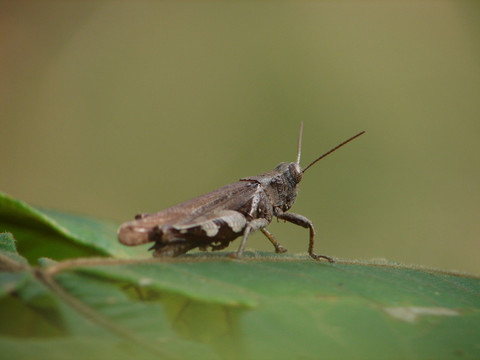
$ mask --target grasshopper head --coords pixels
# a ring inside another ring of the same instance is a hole
[[[280,208],[284,211],[287,211],[293,204],[297,195],[298,189],[298,185],[302,178],[302,170],[298,163],[293,162],[289,163],[285,163],[278,164],[266,179],[268,182],[267,192],[269,193],[269,196],[275,206]]]
[[[276,172],[287,181],[288,184],[293,188],[301,181],[303,173],[301,168],[299,164],[294,162],[288,163],[282,162],[274,168],[274,172]]]

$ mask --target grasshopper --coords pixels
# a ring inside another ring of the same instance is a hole
[[[274,246],[276,253],[283,253],[287,251],[272,235],[266,228],[274,217],[309,229],[309,240],[308,253],[315,261],[322,258],[334,263],[332,257],[314,254],[314,240],[315,232],[312,222],[302,215],[287,212],[293,204],[297,195],[299,183],[302,179],[304,173],[318,161],[364,133],[363,131],[338,145],[316,159],[303,169],[300,166],[301,144],[303,123],[301,123],[298,137],[296,162],[282,162],[271,171],[263,174],[244,178],[208,193],[153,214],[140,214],[135,216],[135,220],[122,224],[118,231],[118,239],[122,244],[131,246],[154,242],[152,248],[154,257],[171,257],[181,255],[194,248],[206,251],[209,246],[212,251],[224,249],[237,237],[242,237],[237,251],[232,257],[240,258],[243,254],[248,236],[255,231],[260,230]]]

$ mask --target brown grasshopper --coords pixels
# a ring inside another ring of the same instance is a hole
[[[118,231],[118,239],[122,244],[131,246],[155,242],[149,250],[154,250],[153,256],[158,257],[165,256],[169,257],[181,255],[194,248],[206,251],[209,246],[212,251],[224,249],[236,238],[242,236],[242,240],[234,257],[241,258],[249,234],[257,230],[261,231],[273,245],[277,253],[283,253],[287,251],[266,229],[274,217],[309,229],[310,234],[308,252],[313,259],[323,258],[334,263],[331,257],[314,254],[314,228],[312,222],[302,215],[287,212],[293,204],[298,192],[298,185],[304,173],[318,161],[365,132],[365,130],[338,145],[302,169],[299,164],[301,152],[301,142],[303,123],[301,123],[299,131],[296,162],[280,163],[271,171],[260,175],[244,178],[208,193],[153,214],[138,214],[134,220],[122,224]]]

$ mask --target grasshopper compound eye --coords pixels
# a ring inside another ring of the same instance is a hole
[[[301,181],[303,173],[301,168],[300,168],[299,164],[295,163],[290,163],[289,166],[289,171],[293,179],[297,184]]]

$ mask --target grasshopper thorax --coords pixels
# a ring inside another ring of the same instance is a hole
[[[297,195],[298,189],[298,185],[302,178],[302,170],[297,163],[288,163],[284,162],[279,164],[270,172],[250,178],[250,180],[255,180],[261,184],[269,199],[274,209],[278,209],[282,211],[288,211],[293,204]]]

